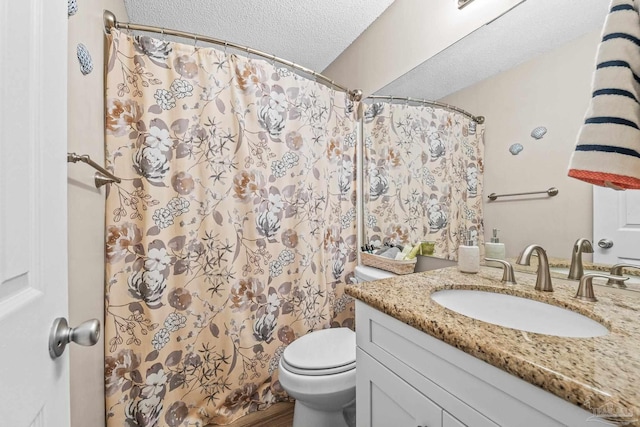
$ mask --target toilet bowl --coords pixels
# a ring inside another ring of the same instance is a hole
[[[356,334],[348,328],[333,328],[316,331],[303,336],[292,343],[285,349],[279,363],[279,381],[288,394],[295,399],[293,427],[350,427],[345,418],[345,408],[351,410],[355,402],[356,370]],[[362,282],[395,276],[394,274],[366,266],[357,266],[355,274],[356,282]]]
[[[347,328],[334,328],[312,332],[296,340],[285,349],[279,363],[279,379],[282,386],[295,401],[293,427],[348,427],[342,411],[355,401],[355,358],[356,348],[355,333]]]

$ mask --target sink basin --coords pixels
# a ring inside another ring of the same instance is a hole
[[[492,324],[519,330],[555,336],[581,338],[603,336],[609,333],[607,328],[594,320],[573,311],[537,301],[511,295],[476,290],[457,289],[437,291],[431,295],[431,299],[440,305],[463,315]]]
[[[624,282],[627,286],[632,285],[640,285],[640,277],[636,276],[628,275],[622,275],[630,278]],[[552,272],[564,274],[565,278],[568,274],[570,268],[560,267],[550,267],[550,271]],[[594,284],[600,284],[604,285],[607,283],[607,279],[598,278],[594,278],[593,281]],[[608,271],[603,271],[589,270],[585,269],[584,274],[591,273],[608,274]]]

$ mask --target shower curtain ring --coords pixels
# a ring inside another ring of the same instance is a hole
[[[198,39],[197,35],[194,35],[194,46],[193,44],[194,48],[198,47],[197,46],[196,47]]]
[[[164,34],[165,29],[163,26],[161,29],[161,36],[163,41],[165,41],[165,32]]]
[[[272,66],[275,68],[276,57],[277,59],[276,55],[272,54],[271,61],[272,59]]]
[[[224,54],[227,55],[228,41],[225,40],[224,43]]]

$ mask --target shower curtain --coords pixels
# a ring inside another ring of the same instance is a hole
[[[434,256],[457,261],[457,249],[466,231],[470,231],[473,239],[482,248],[484,243],[482,205],[484,142],[484,126],[459,113],[439,108],[403,104],[373,103],[366,110],[364,116],[364,162],[365,212],[364,225],[366,240],[373,242],[387,242],[406,245],[424,241],[435,241]]]
[[[112,30],[107,67],[106,110],[106,152],[108,165],[123,182],[108,187],[106,217],[106,288],[105,321],[107,426],[207,426],[228,423],[241,416],[287,398],[278,382],[277,365],[284,348],[298,337],[323,327],[354,326],[353,302],[342,290],[354,272],[356,254],[355,207],[355,158],[356,136],[355,107],[347,96],[262,60],[234,55],[212,48],[201,48]]]

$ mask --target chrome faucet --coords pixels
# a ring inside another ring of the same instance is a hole
[[[500,263],[503,268],[503,276],[501,280],[502,283],[506,283],[511,285],[515,285],[517,284],[514,273],[512,265],[507,261],[499,259],[491,258],[485,258],[485,261]]]
[[[621,276],[623,268],[629,269],[630,268],[640,269],[639,265],[620,263],[621,264],[616,264],[610,268],[610,274],[612,275]],[[614,279],[610,278],[607,283],[607,285],[616,285],[621,288],[625,288],[627,287],[624,283],[624,281]]]
[[[610,280],[620,281],[622,283],[629,278],[616,275],[612,275],[600,273],[589,273],[583,275],[580,280],[579,286],[576,295],[573,297],[585,301],[592,302],[596,302],[597,300],[594,293],[592,280],[595,278],[606,278]]]
[[[535,286],[535,290],[550,292],[553,291],[549,267],[548,258],[544,249],[539,245],[533,244],[526,247],[519,256],[516,263],[520,265],[530,265],[530,259],[533,253],[536,252],[538,256],[538,261],[537,278]]]
[[[582,253],[594,253],[593,248],[591,243],[588,239],[584,238],[579,238],[575,243],[573,247],[570,269],[568,275],[568,279],[578,280],[584,275],[584,270],[582,260]]]

